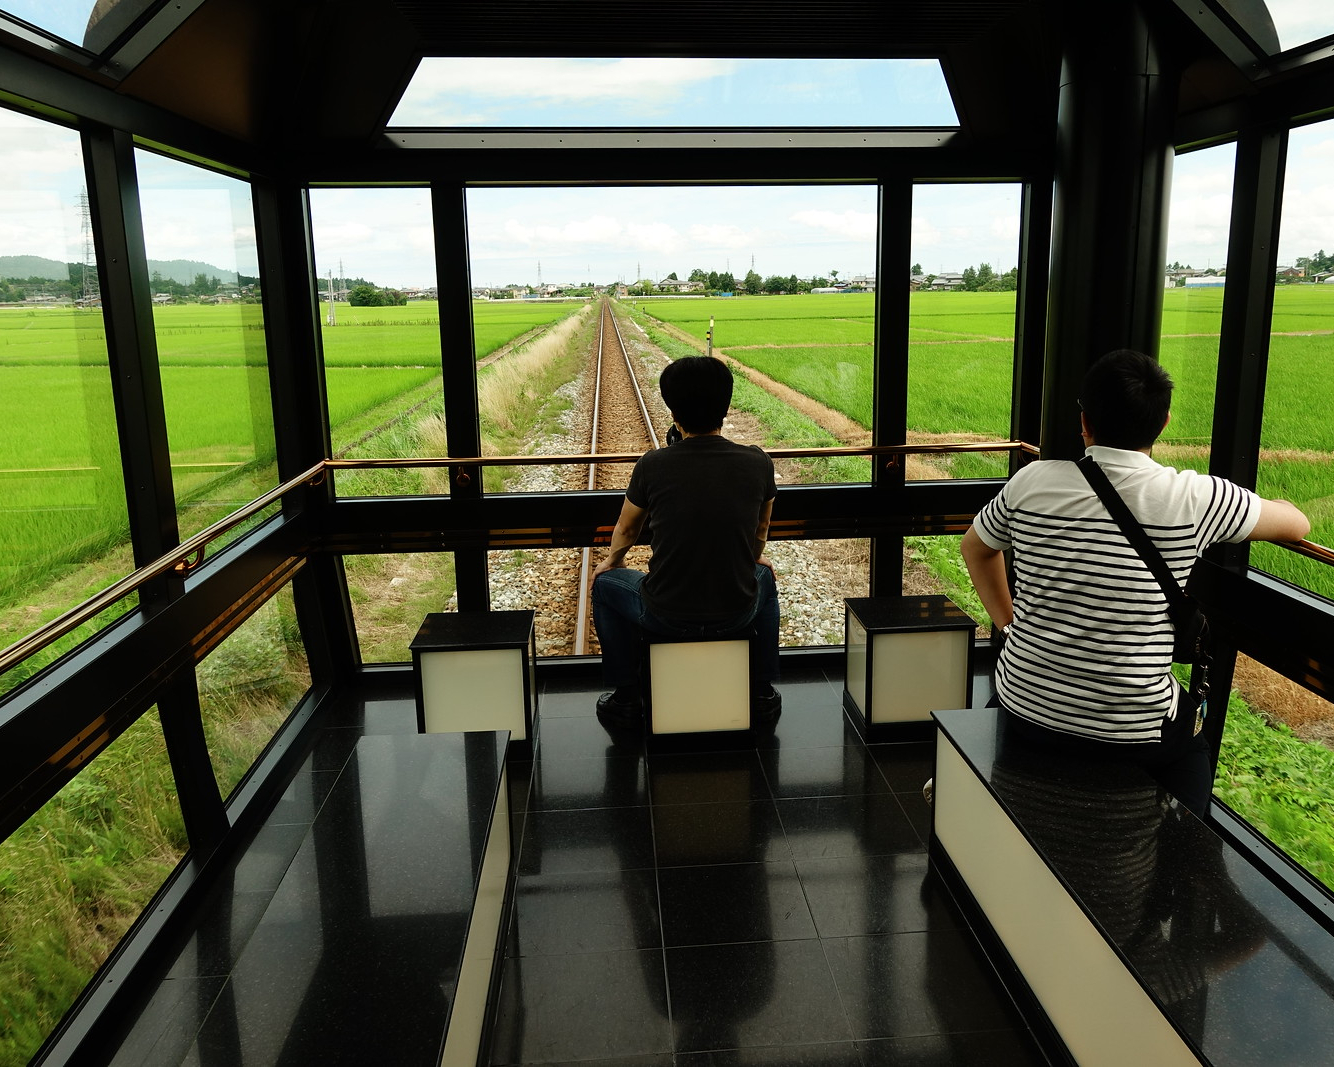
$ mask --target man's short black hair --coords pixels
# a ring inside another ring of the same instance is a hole
[[[1128,450],[1143,449],[1153,444],[1164,427],[1170,408],[1173,381],[1169,374],[1151,357],[1130,349],[1111,351],[1099,359],[1088,370],[1081,385],[1080,402],[1096,444]]]
[[[721,428],[729,407],[733,390],[733,374],[724,362],[713,356],[697,356],[678,359],[667,366],[661,373],[659,387],[664,402],[683,431],[693,434],[709,433]]]

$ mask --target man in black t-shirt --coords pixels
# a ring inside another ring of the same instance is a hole
[[[616,689],[598,699],[598,714],[604,723],[625,727],[642,726],[642,699],[638,682],[644,631],[686,639],[756,632],[758,645],[752,688],[752,719],[776,718],[782,701],[772,685],[778,674],[778,601],[772,566],[763,554],[776,490],[772,460],[758,447],[738,445],[720,434],[734,388],[730,369],[718,358],[703,356],[679,359],[663,370],[659,388],[682,439],[669,447],[646,453],[635,466],[607,556],[595,569],[592,593],[594,620],[602,649],[604,678]],[[653,553],[647,573],[626,568],[623,557],[651,521]]]

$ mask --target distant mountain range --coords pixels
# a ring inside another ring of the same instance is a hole
[[[36,277],[62,281],[67,280],[69,276],[67,263],[42,257],[29,255],[0,256],[0,278],[21,279]],[[148,264],[150,274],[157,273],[163,278],[186,284],[192,283],[197,275],[202,273],[209,277],[217,277],[220,281],[237,283],[237,272],[220,269],[209,263],[179,259],[164,261],[149,259]]]

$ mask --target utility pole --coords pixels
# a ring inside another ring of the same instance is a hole
[[[336,325],[335,302],[335,292],[334,292],[332,271],[330,270],[328,277],[327,291],[328,299],[328,309],[327,324],[331,326]]]
[[[81,228],[83,247],[83,257],[81,283],[83,304],[86,306],[101,294],[97,276],[95,249],[92,230],[90,208],[86,186],[81,191],[78,198],[81,215]]]

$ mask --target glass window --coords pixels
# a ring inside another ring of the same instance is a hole
[[[0,843],[0,945],[0,988],[5,992],[0,1014],[0,1063],[26,1064],[188,849],[185,831],[159,718],[155,708],[145,713],[12,835]]]
[[[1172,419],[1154,447],[1154,459],[1169,466],[1208,472],[1212,430],[1223,300],[1226,282],[1235,146],[1229,144],[1179,156],[1174,160],[1159,359],[1176,383],[1172,398]]]
[[[419,127],[863,127],[958,126],[958,120],[938,59],[838,59],[564,58],[427,57],[420,63],[391,120],[391,125]]]
[[[73,130],[0,108],[0,394],[9,400],[0,428],[0,598],[0,646],[7,646],[130,572],[135,567],[128,544],[128,518],[79,136]],[[10,689],[61,653],[135,604],[130,599],[0,679],[0,692]]]
[[[430,190],[426,188],[340,188],[310,190],[317,275],[315,283],[320,303],[325,374],[333,458],[366,459],[447,456],[443,407],[439,313],[435,283],[435,258]],[[449,492],[444,468],[336,472],[335,483],[340,496],[363,496]]]
[[[1334,801],[1327,784],[1334,778],[1334,752],[1327,746],[1334,735],[1334,705],[1246,656],[1239,656],[1234,681],[1236,687],[1229,702],[1213,793],[1327,887],[1334,889]]]
[[[201,712],[206,740],[220,792],[226,799],[312,684],[297,621],[291,586],[281,589],[206,656],[196,669]]]
[[[1312,519],[1311,541],[1328,546],[1334,544],[1334,421],[1327,399],[1334,394],[1334,247],[1311,246],[1334,225],[1334,179],[1328,163],[1334,152],[1334,122],[1324,122],[1292,131],[1288,151],[1272,325],[1266,377],[1258,470],[1257,489],[1264,497],[1290,499]],[[1262,542],[1251,547],[1252,563],[1329,598],[1334,596],[1334,568]]]
[[[910,294],[907,444],[964,443],[1009,440],[1014,356],[1020,215],[1020,187],[1013,184],[915,185],[913,195]],[[1004,477],[1008,472],[1008,452],[967,452],[909,456],[905,473],[909,479]]]
[[[732,361],[736,383],[726,435],[767,447],[822,447],[869,442],[875,306],[876,190],[870,186],[771,187],[470,189],[466,200],[484,438],[490,454],[584,454],[591,440],[592,389],[602,303],[616,316],[602,334],[621,338],[637,372],[652,428],[663,436],[670,421],[660,403],[655,376],[670,359],[709,352]],[[865,458],[779,462],[783,482],[867,481],[870,468]],[[517,467],[489,475],[488,489],[566,488],[562,474]],[[601,435],[599,451],[641,452],[652,446],[646,430],[626,437]],[[488,407],[489,377],[509,381],[493,389],[508,410]],[[628,394],[603,410],[634,409]]]
[[[765,551],[776,571],[780,608],[780,644],[785,647],[840,645],[844,642],[844,598],[869,595],[869,542],[864,539],[840,540],[772,540]],[[538,657],[599,654],[600,648],[585,594],[587,647],[576,647],[582,549],[502,549],[488,553],[489,581],[492,610],[534,610]],[[652,554],[650,547],[639,545],[627,552],[627,567],[646,571]],[[605,555],[605,546],[593,546],[590,555],[590,569]]]
[[[253,212],[249,186],[245,182],[140,149],[136,153],[143,221],[180,537],[185,539],[277,485],[276,456]]]
[[[428,613],[456,610],[453,554],[448,552],[345,556],[344,566],[362,663],[403,663],[411,661],[410,644]]]

